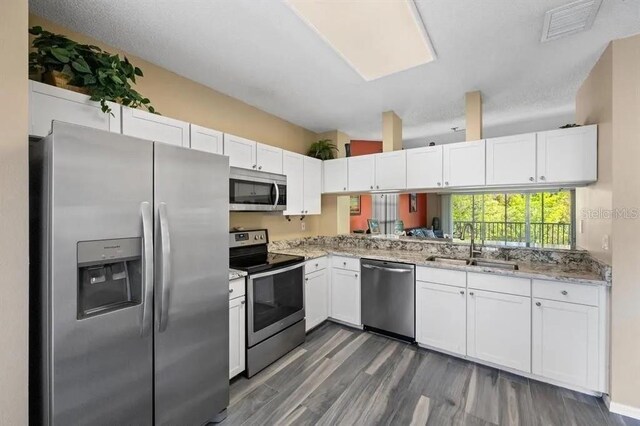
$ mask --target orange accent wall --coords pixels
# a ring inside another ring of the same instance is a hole
[[[405,229],[410,228],[423,227],[427,225],[427,199],[426,194],[417,194],[417,211],[413,213],[409,213],[409,208],[410,198],[409,194],[401,194],[398,201],[399,209],[399,219],[403,221]]]
[[[351,156],[355,156],[371,154],[379,153],[383,152],[382,141],[358,140],[350,140]]]

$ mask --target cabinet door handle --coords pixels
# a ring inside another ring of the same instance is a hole
[[[373,189],[373,186],[371,184],[370,189]]]
[[[233,293],[234,289],[229,289],[229,293]]]
[[[346,189],[348,188],[344,187],[343,190],[346,191]]]
[[[345,262],[343,262],[343,264],[345,267],[347,263]]]
[[[561,294],[566,296],[567,294],[568,296],[568,292],[565,290],[564,289],[561,293]]]
[[[376,185],[376,189],[379,189],[379,185]]]
[[[448,186],[449,184],[449,182],[447,181],[445,181],[445,186]]]
[[[320,265],[317,263],[316,262],[315,267],[318,267]]]
[[[470,292],[469,294],[470,296],[474,296],[474,292]]]
[[[260,166],[259,165],[258,170],[261,170],[262,168],[262,166]]]
[[[540,176],[540,180],[544,181],[546,179],[545,176]]]
[[[437,186],[441,186],[441,182],[437,182]]]
[[[254,169],[255,169],[257,165],[255,164],[251,167]]]
[[[536,302],[536,306],[540,307],[541,306],[541,302]]]
[[[244,301],[239,302],[244,305],[244,304],[247,302],[243,300]]]
[[[356,279],[358,276],[357,272],[355,275]]]
[[[305,278],[305,281],[309,281],[309,278]]]
[[[532,183],[534,181],[534,177],[530,177],[529,179]]]
[[[466,293],[464,291],[460,291],[460,294],[463,295]]]

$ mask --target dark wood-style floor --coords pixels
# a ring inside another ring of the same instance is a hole
[[[606,425],[639,426],[640,422],[610,413],[600,399],[506,373],[487,367],[332,323],[325,323],[308,335],[305,343],[251,379],[240,377],[232,381],[229,414],[223,425],[304,425],[308,424],[329,425],[421,424],[436,425]]]

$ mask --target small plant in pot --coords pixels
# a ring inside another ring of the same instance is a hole
[[[102,112],[113,113],[106,102],[110,101],[134,108],[145,107],[149,112],[158,113],[150,103],[149,99],[144,97],[131,87],[136,83],[136,77],[143,77],[142,69],[132,65],[126,57],[122,60],[117,54],[111,54],[96,46],[78,43],[62,35],[49,32],[44,30],[39,26],[34,26],[28,32],[35,36],[32,43],[33,50],[29,53],[29,67],[30,75],[41,75],[42,81],[49,84],[87,94],[95,101],[100,101]]]
[[[325,160],[334,159],[335,155],[338,151],[337,146],[333,143],[331,139],[324,139],[316,142],[311,145],[307,155],[318,159]]]

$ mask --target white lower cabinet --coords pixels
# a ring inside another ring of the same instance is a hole
[[[333,268],[331,272],[330,300],[331,312],[330,316],[335,319],[355,326],[361,327],[360,302],[360,276],[359,272],[354,270]]]
[[[534,374],[554,380],[588,389],[603,391],[600,381],[599,330],[599,307],[534,298],[534,303],[532,316],[533,346],[532,365]]]
[[[421,344],[461,355],[466,355],[466,292],[464,288],[418,281],[416,285],[416,341]]]
[[[246,328],[245,311],[246,307],[245,302],[245,296],[241,296],[230,300],[229,303],[229,378],[232,378],[245,370],[245,344]]]
[[[531,372],[531,298],[529,297],[469,289],[467,300],[467,352],[468,356],[499,365],[529,373]]]
[[[327,274],[326,269],[305,274],[305,304],[306,332],[320,324],[328,318],[328,295]]]

